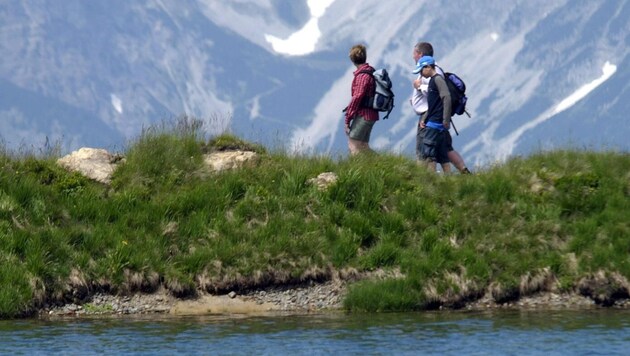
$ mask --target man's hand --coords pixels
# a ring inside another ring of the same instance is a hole
[[[419,79],[415,79],[413,82],[413,86],[416,90],[420,90],[420,85],[421,87],[422,81]]]
[[[426,128],[426,123],[422,120],[420,120],[420,124],[419,125],[422,129]]]

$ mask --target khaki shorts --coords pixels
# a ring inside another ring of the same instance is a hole
[[[349,138],[359,141],[364,142],[369,142],[370,137],[372,129],[374,125],[375,121],[366,121],[363,117],[359,116],[355,116],[350,125]]]

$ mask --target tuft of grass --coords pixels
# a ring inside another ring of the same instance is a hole
[[[204,146],[204,151],[207,152],[218,151],[237,150],[250,151],[255,152],[261,154],[265,154],[267,151],[263,145],[251,143],[243,140],[231,134],[225,133],[212,138]]]
[[[413,282],[408,279],[392,279],[380,281],[365,281],[357,283],[350,288],[344,302],[344,308],[351,311],[358,312],[386,312],[407,311],[420,310],[425,308],[426,299],[424,295]]]
[[[87,312],[91,314],[101,314],[110,313],[113,311],[113,307],[111,304],[97,305],[90,303],[88,303],[83,305],[83,309]]]
[[[112,178],[112,186],[118,189],[129,186],[134,187],[145,187],[151,192],[158,188],[170,189],[193,180],[197,171],[201,166],[202,158],[202,133],[200,129],[202,125],[199,121],[184,117],[175,122],[171,128],[165,125],[151,127],[144,129],[137,140],[131,144],[125,156],[125,163],[118,168]]]
[[[4,254],[0,256],[0,287],[0,318],[11,318],[28,315],[33,311],[32,307],[33,303],[33,291],[32,287],[29,283],[29,274],[27,268],[22,264],[16,256],[9,254]]]

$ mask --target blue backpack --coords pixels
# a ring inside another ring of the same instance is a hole
[[[450,72],[444,72],[444,76],[451,96],[452,110],[452,115],[461,115],[465,113],[468,117],[471,117],[469,113],[466,110],[467,97],[465,93],[466,89],[466,86],[464,82],[459,76],[454,73]]]

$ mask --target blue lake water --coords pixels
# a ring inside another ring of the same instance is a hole
[[[246,354],[267,355],[290,354],[327,355],[332,354],[355,355],[363,354],[402,355],[536,355],[630,355],[630,310],[608,309],[562,311],[425,312],[417,313],[360,314],[341,313],[301,315],[281,315],[258,317],[232,316],[178,317],[149,316],[145,317],[76,318],[59,320],[0,320],[0,354],[20,355],[55,354],[81,355],[100,354],[152,355],[197,354],[220,355]]]

